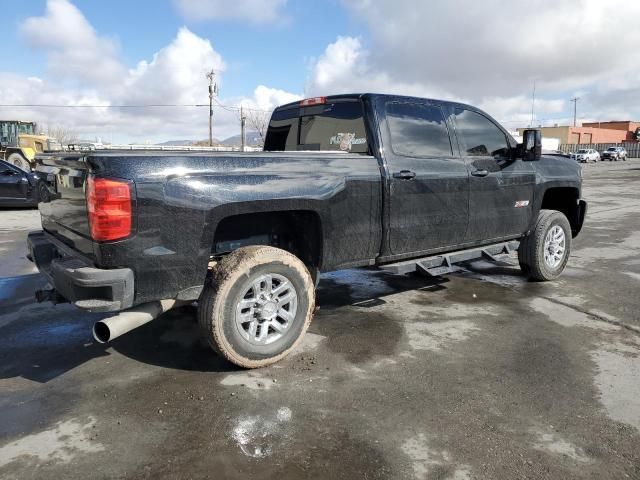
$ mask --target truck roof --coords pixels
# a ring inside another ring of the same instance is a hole
[[[372,98],[384,97],[396,99],[417,100],[423,101],[426,100],[431,102],[444,103],[452,105],[458,105],[462,107],[469,108],[477,110],[477,107],[459,102],[450,100],[437,99],[404,95],[390,94],[385,94],[368,92],[366,93],[353,93],[333,95],[321,97],[321,96],[315,98],[324,98],[328,102],[334,101],[336,100],[359,99],[367,97]],[[301,102],[306,99],[302,99],[300,100],[279,106],[274,110],[280,110],[300,107]]]

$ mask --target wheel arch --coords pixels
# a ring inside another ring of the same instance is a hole
[[[540,205],[540,209],[553,210],[563,213],[567,218],[571,227],[572,235],[575,238],[580,232],[582,228],[586,211],[586,203],[580,199],[580,188],[573,186],[553,186],[544,191]]]
[[[315,210],[300,208],[274,208],[261,210],[236,211],[216,220],[215,227],[209,236],[210,255],[216,256],[225,254],[240,248],[252,245],[268,245],[283,249],[297,256],[309,267],[319,270],[322,266],[324,241],[323,240],[323,224],[320,213]]]

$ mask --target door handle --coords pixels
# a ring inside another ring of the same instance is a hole
[[[478,169],[471,172],[471,175],[478,177],[485,177],[489,175],[489,171],[485,169]]]
[[[416,174],[417,173],[407,170],[401,170],[403,171],[393,173],[393,178],[403,179],[408,180],[415,178]]]

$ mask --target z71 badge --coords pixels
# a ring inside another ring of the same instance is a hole
[[[515,204],[515,208],[519,208],[526,207],[529,205],[529,201],[527,200],[522,200],[520,201],[516,201]]]

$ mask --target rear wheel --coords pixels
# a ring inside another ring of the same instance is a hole
[[[21,155],[18,153],[11,153],[7,159],[7,162],[12,164],[18,167],[27,172],[31,171],[31,167],[29,162]]]
[[[267,246],[253,246],[236,250],[225,257],[214,269],[212,281],[205,288],[200,298],[198,316],[200,325],[210,346],[232,363],[245,368],[257,368],[277,362],[293,350],[302,339],[311,321],[315,302],[315,291],[312,277],[302,261],[287,251]]]
[[[521,241],[518,252],[519,262],[523,273],[533,280],[542,281],[548,281],[557,278],[563,271],[569,258],[571,243],[571,227],[565,215],[560,212],[552,210],[541,210],[538,217],[535,227],[531,233]]]

